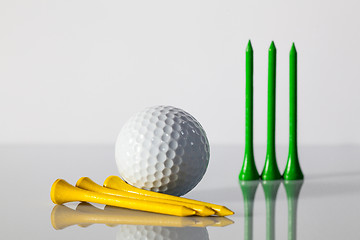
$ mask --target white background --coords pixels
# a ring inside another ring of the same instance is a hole
[[[274,40],[278,51],[277,104],[277,141],[279,145],[288,145],[288,53],[294,40],[298,51],[298,108],[299,144],[360,144],[359,80],[360,62],[360,5],[358,0],[333,1],[313,0],[292,1],[286,0],[262,0],[158,1],[37,1],[10,1],[2,0],[0,6],[0,144],[113,144],[119,131],[126,120],[134,113],[148,106],[162,104],[180,107],[194,115],[204,127],[212,144],[244,144],[244,59],[244,52],[248,39],[252,41],[255,55],[254,104],[254,136],[256,144],[266,144],[267,70],[267,52],[270,42]]]

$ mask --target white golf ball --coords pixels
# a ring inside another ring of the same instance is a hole
[[[169,106],[154,106],[146,109],[136,114],[127,121],[118,136],[116,143],[115,157],[120,176],[128,183],[139,188],[180,196],[185,194],[195,187],[202,178],[206,171],[209,160],[209,145],[206,134],[199,122],[192,116],[181,109]]]

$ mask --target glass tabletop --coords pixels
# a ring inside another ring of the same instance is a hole
[[[0,237],[5,239],[100,239],[242,239],[246,240],[257,239],[273,240],[278,239],[359,239],[360,193],[360,148],[353,146],[334,147],[318,146],[300,147],[300,159],[305,177],[305,181],[238,181],[237,176],[241,167],[243,150],[241,146],[213,146],[208,170],[203,179],[195,189],[188,193],[185,197],[224,205],[234,211],[235,215],[224,217],[177,217],[139,211],[83,202],[76,202],[59,205],[52,204],[49,196],[52,183],[58,178],[63,178],[73,185],[80,177],[88,176],[101,185],[107,176],[117,174],[112,146],[4,146],[0,147],[0,153],[2,164],[0,177],[3,182],[0,201],[2,215]],[[264,161],[264,152],[262,147],[257,147],[255,151],[258,170],[260,171]],[[286,162],[286,148],[278,148],[278,165],[282,170]]]

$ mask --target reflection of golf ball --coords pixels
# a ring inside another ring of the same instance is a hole
[[[183,195],[195,187],[202,178],[207,168],[209,159],[209,146],[206,134],[202,127],[197,120],[188,113],[180,109],[169,106],[154,106],[146,109],[133,116],[123,127],[117,139],[116,146],[116,161],[121,177],[130,184],[140,188],[179,196]]]
[[[178,240],[182,239],[193,240],[191,239],[198,240],[209,240],[208,232],[206,228],[194,227],[181,227],[183,228],[175,227],[149,226],[137,225],[120,225],[117,234],[116,239],[119,240],[127,239],[128,240],[155,240],[159,239],[166,240]]]

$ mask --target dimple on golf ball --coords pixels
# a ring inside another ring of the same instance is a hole
[[[157,192],[165,193],[178,196],[184,195],[196,186],[202,178],[206,171],[209,160],[209,144],[205,131],[197,120],[188,113],[181,109],[169,106],[154,106],[146,109],[136,114],[127,121],[120,132],[116,141],[115,156],[118,169],[121,177],[128,183],[136,187]]]

